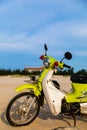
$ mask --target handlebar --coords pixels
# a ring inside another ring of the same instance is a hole
[[[72,67],[70,66],[65,64],[62,66],[70,69]]]

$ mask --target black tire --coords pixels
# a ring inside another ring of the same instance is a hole
[[[7,107],[6,113],[6,117],[10,125],[15,126],[23,126],[27,125],[33,121],[37,116],[40,110],[40,107],[38,98],[32,93],[26,92],[22,92],[24,93],[21,93],[14,97],[10,102]],[[24,100],[22,99],[23,97],[24,99]],[[32,106],[31,104],[32,102]]]

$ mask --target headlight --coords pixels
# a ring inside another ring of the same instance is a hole
[[[49,58],[45,58],[43,62],[44,65],[47,69],[49,67],[50,63],[50,59]]]

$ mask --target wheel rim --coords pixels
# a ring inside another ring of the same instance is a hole
[[[10,111],[9,115],[12,121],[13,122],[20,125],[23,124],[21,125],[31,122],[36,115],[37,113],[38,107],[38,103],[36,99],[37,98],[31,95],[24,95],[19,98],[15,100],[10,109]]]

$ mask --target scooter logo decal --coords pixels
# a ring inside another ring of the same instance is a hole
[[[83,91],[82,92],[81,91],[82,95],[78,97],[77,98],[77,99],[86,98],[87,96],[87,92]]]

